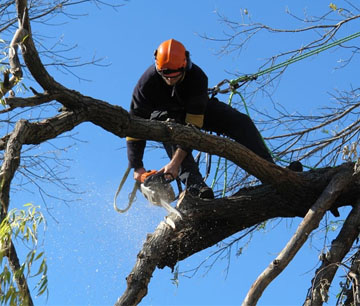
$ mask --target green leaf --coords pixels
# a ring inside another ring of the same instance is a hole
[[[43,256],[44,252],[41,252],[36,256],[35,261],[36,261],[41,257]]]
[[[329,7],[333,10],[336,11],[337,10],[337,6],[333,3],[330,3]]]
[[[43,281],[42,281],[40,286],[38,290],[37,296],[38,296],[42,295],[46,290],[47,292],[47,287],[48,281],[46,276]]]
[[[24,41],[30,36],[28,34],[22,39],[22,43],[26,42]]]
[[[1,252],[1,248],[4,248],[8,246],[8,242],[14,237],[21,239],[30,250],[26,256],[24,261],[19,268],[13,275],[6,264],[0,272],[0,288],[2,289],[2,293],[0,293],[0,304],[17,305],[22,303],[20,293],[16,291],[15,279],[22,277],[26,277],[24,278],[39,276],[40,274],[40,279],[35,287],[38,288],[38,295],[48,292],[47,283],[47,265],[44,253],[43,251],[38,252],[38,239],[40,230],[39,225],[42,221],[44,224],[43,229],[46,230],[46,222],[44,217],[39,210],[38,212],[39,207],[27,202],[24,207],[28,209],[14,209],[10,211],[0,224],[0,260],[0,264],[4,262],[3,260],[4,252]],[[34,261],[41,261],[37,273],[33,276],[31,269],[34,265]]]
[[[25,91],[28,91],[29,90],[27,86],[22,82],[21,85]]]
[[[36,253],[36,251],[35,250],[31,251],[28,255],[27,254],[28,258],[27,260],[29,264],[32,264],[33,261]]]

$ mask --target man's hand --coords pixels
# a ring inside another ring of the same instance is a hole
[[[161,169],[159,171],[160,173],[164,173],[164,177],[165,179],[170,181],[175,179],[178,175],[180,166],[177,165],[177,164],[170,162]]]
[[[141,175],[146,172],[145,168],[136,168],[138,169],[134,169],[134,176],[133,174],[134,179],[140,182],[141,180]]]
[[[170,162],[161,169],[158,171],[164,173],[165,179],[170,180],[177,178],[181,164],[187,155],[187,152],[179,148],[178,148],[174,154]]]

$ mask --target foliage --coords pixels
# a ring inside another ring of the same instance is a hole
[[[15,280],[24,275],[26,279],[33,278],[39,278],[35,287],[37,290],[37,297],[48,292],[47,265],[45,255],[43,251],[39,251],[39,234],[46,229],[46,225],[44,215],[39,211],[39,207],[29,203],[24,205],[27,209],[12,209],[0,224],[0,243],[1,247],[0,256],[0,265],[2,268],[0,275],[0,285],[1,287],[0,300],[2,304],[19,305],[23,298],[21,292],[17,287]],[[15,273],[12,273],[8,263],[5,259],[9,254],[10,245],[16,241],[21,241],[29,251],[26,256],[25,260],[20,266]],[[44,227],[41,229],[40,225]]]

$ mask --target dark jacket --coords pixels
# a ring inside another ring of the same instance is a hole
[[[156,70],[153,64],[142,75],[134,89],[130,109],[130,115],[140,117],[145,119],[162,120],[169,118],[173,119],[182,124],[189,123],[193,124],[201,128],[203,124],[204,116],[208,100],[208,79],[205,73],[197,65],[192,64],[191,68],[185,72],[184,78],[174,86],[168,86]],[[133,168],[139,168],[144,166],[142,162],[146,141],[127,137],[127,149],[129,162],[129,166]]]

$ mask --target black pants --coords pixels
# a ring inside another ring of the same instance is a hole
[[[273,160],[268,150],[265,145],[259,132],[255,125],[249,116],[240,112],[215,98],[208,101],[208,103],[204,118],[204,124],[203,129],[222,135],[227,136],[246,147],[264,159],[273,163]]]
[[[203,129],[212,132],[229,137],[234,140],[243,145],[261,157],[270,162],[274,162],[262,139],[261,135],[250,117],[240,112],[215,98],[210,100],[209,100],[204,118],[204,124]],[[182,163],[179,174],[180,180],[188,187],[196,185],[200,186],[204,186],[203,180],[197,164],[193,158],[192,154],[188,154]],[[170,159],[171,159],[177,148],[176,145],[168,144],[164,143],[164,147]],[[158,120],[163,120],[159,118],[153,119]]]

